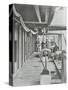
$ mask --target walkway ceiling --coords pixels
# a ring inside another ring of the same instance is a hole
[[[60,7],[56,7],[56,6],[37,6],[37,5],[25,5],[25,4],[15,4],[15,7],[18,13],[20,13],[23,18],[23,19],[26,26],[31,29],[33,29],[34,31],[35,27],[37,27],[38,29],[41,29],[45,27],[50,26],[50,28],[52,28],[51,25],[52,24],[52,21],[55,21],[54,23],[57,22],[54,20],[53,19],[56,18],[57,16],[55,17],[55,13],[57,8],[60,8]],[[63,28],[62,25],[60,27],[61,30]],[[59,16],[61,16],[59,15]],[[53,25],[55,25],[53,24]],[[64,28],[66,28],[64,27]],[[63,8],[62,8],[63,9]],[[64,17],[65,18],[65,17]],[[57,20],[58,21],[58,20]],[[61,22],[60,22],[61,23]],[[54,28],[54,27],[53,28]]]
[[[24,22],[43,22],[48,25],[50,24],[52,19],[54,15],[55,9],[57,7],[49,6],[44,6],[30,5],[23,5],[15,4],[16,10],[22,15]]]

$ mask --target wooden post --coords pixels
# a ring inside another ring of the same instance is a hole
[[[22,58],[21,49],[22,49],[21,46],[21,26],[19,26],[19,68],[21,68],[21,58],[22,60],[21,56]]]
[[[15,23],[15,27],[13,31],[13,60],[14,70],[14,74],[18,69],[18,23]]]
[[[58,40],[59,50],[62,50],[62,35],[60,33],[58,36]]]
[[[25,54],[24,50],[25,42],[25,36],[24,35],[25,31],[23,29],[23,65],[25,61]]]

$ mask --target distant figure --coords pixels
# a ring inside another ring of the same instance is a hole
[[[53,52],[57,51],[58,49],[59,51],[59,48],[55,42],[55,45],[53,49]]]
[[[45,48],[45,44],[42,40],[41,46],[43,50]]]
[[[53,42],[52,40],[51,44],[51,48],[52,52],[54,52],[58,50],[59,50],[59,48],[54,40]]]
[[[46,44],[45,42],[46,48],[49,48],[49,42],[47,38],[46,40]]]

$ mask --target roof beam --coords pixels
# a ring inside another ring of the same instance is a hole
[[[66,26],[49,26],[48,29],[49,31],[53,31],[62,30],[66,30]],[[44,25],[42,24],[46,25],[43,21],[42,23],[36,22],[29,22],[27,21],[23,23],[28,24],[37,24]],[[21,23],[18,19],[14,18],[13,19],[19,23]]]
[[[48,9],[47,7],[45,10],[45,23],[48,23],[48,18],[49,14]]]
[[[39,10],[39,6],[37,5],[33,6],[35,7],[35,10],[39,21],[41,24],[41,19]]]
[[[49,26],[49,28],[48,26],[49,30],[53,31],[62,30],[66,30],[66,26]]]

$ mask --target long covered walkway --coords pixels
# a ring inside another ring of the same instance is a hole
[[[56,17],[61,15],[62,17],[61,19],[65,16],[62,15],[65,15],[65,9],[64,7],[62,11],[61,8],[61,7],[44,6],[26,5],[18,5],[15,4],[12,6],[13,12],[10,16],[10,19],[12,14],[14,16],[13,21],[13,33],[12,44],[13,42],[12,49],[12,61],[10,61],[10,76],[12,79],[13,85],[16,86],[35,85],[50,84],[61,83],[66,82],[66,67],[65,69],[66,63],[66,27],[64,23],[64,25],[58,24],[59,25],[55,24],[58,22],[59,24],[59,19],[60,17],[57,19]],[[60,12],[56,16],[57,8],[59,9],[58,12]],[[12,10],[9,11],[12,12]],[[10,21],[12,24],[11,20]],[[60,22],[61,23],[62,21]]]

